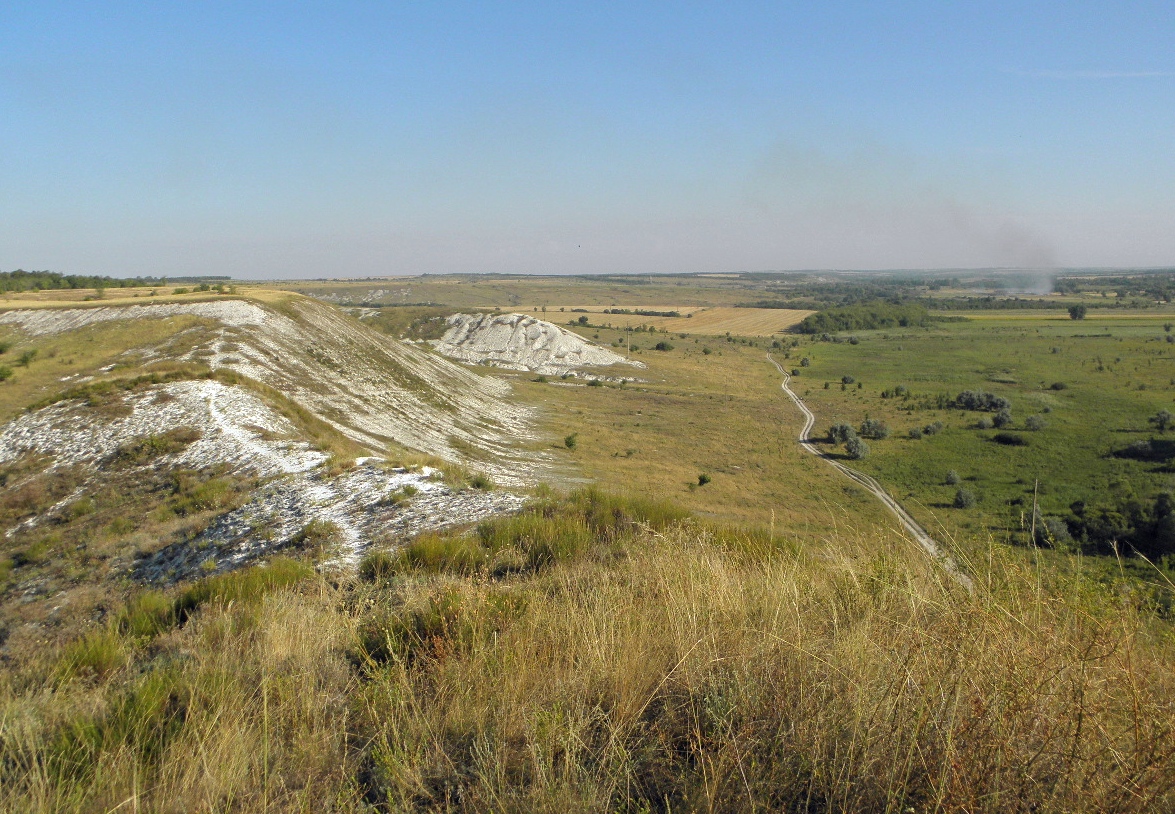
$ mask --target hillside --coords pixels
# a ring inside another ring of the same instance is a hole
[[[447,320],[448,330],[434,345],[439,353],[459,361],[550,375],[575,375],[589,372],[582,368],[600,368],[622,365],[638,368],[646,367],[643,363],[628,359],[549,322],[521,314],[454,314]]]
[[[422,452],[455,462],[472,459],[504,483],[534,483],[535,457],[518,452],[518,444],[532,439],[530,411],[510,401],[508,384],[478,375],[422,349],[369,330],[329,305],[294,297],[275,308],[250,300],[132,306],[7,311],[0,318],[0,325],[13,325],[32,338],[73,331],[102,322],[162,319],[186,314],[210,320],[206,329],[181,333],[163,346],[137,348],[127,354],[126,366],[148,366],[157,361],[185,361],[234,371],[277,390],[367,448],[379,452],[399,448]]]

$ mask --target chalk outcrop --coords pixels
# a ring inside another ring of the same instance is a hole
[[[164,345],[131,351],[140,364],[163,359],[179,359],[232,370],[274,388],[374,452],[394,451],[397,446],[420,451],[484,471],[503,485],[530,485],[549,476],[544,455],[519,448],[533,439],[532,410],[511,400],[509,383],[477,374],[436,354],[373,331],[330,305],[297,297],[278,308],[247,300],[55,309],[17,309],[0,314],[0,323],[17,327],[33,337],[57,334],[111,321],[194,317],[207,320],[208,329],[181,333]],[[70,384],[86,381],[81,375]]]
[[[615,365],[628,365],[639,368],[646,367],[641,363],[627,359],[607,349],[591,343],[576,334],[549,322],[521,314],[455,314],[448,319],[449,328],[443,337],[433,344],[438,352],[453,359],[472,364],[485,364],[508,369],[529,371],[545,375],[575,375],[585,367],[605,367]]]

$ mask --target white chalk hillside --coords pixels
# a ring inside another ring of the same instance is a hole
[[[561,375],[574,372],[583,367],[603,367],[621,364],[644,368],[644,364],[629,360],[605,348],[592,344],[578,335],[551,323],[521,314],[455,314],[448,319],[449,329],[435,345],[437,351],[453,359],[474,364],[485,363],[508,369],[525,370],[547,375]]]
[[[11,324],[34,336],[62,333],[113,320],[158,319],[187,315],[207,318],[215,328],[195,346],[182,337],[167,347],[140,349],[143,362],[158,358],[179,358],[203,362],[214,368],[226,367],[275,388],[354,439],[378,452],[389,441],[455,462],[478,458],[474,465],[504,484],[529,483],[543,478],[541,455],[520,450],[519,443],[532,440],[531,411],[511,400],[508,383],[478,375],[422,349],[384,336],[349,318],[332,306],[298,297],[280,311],[253,301],[227,300],[213,302],[117,307],[11,310],[0,315],[0,324]]]

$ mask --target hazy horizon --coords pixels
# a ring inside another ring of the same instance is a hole
[[[0,267],[125,276],[229,275],[238,279],[394,276],[455,273],[569,274],[1026,268],[1159,268],[1175,265],[1175,57],[1169,48],[1175,7],[1154,2],[1108,7],[1085,2],[1051,10],[1001,2],[978,8],[840,3],[791,9],[747,3],[652,9],[607,6],[447,4],[405,9],[352,3],[299,5],[280,14],[257,4],[127,5],[115,10],[46,2],[0,12]]]

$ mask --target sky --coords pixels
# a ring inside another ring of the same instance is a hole
[[[227,274],[241,279],[374,276],[431,273],[651,273],[762,270],[1175,265],[1175,2],[1003,2],[548,3],[243,2],[29,2],[0,4],[0,267],[121,276]]]

